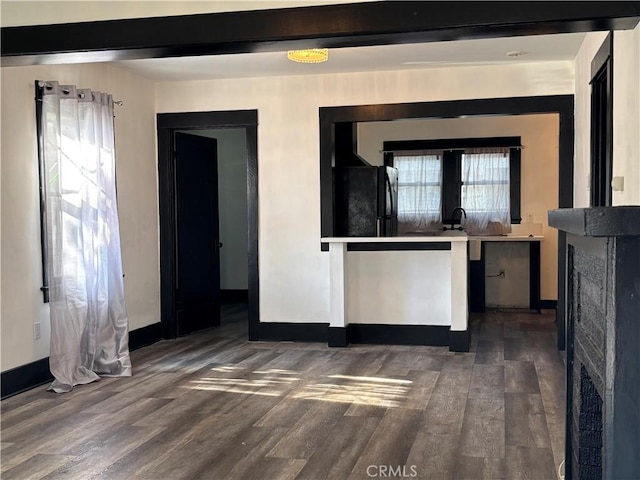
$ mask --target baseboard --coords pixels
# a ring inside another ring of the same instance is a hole
[[[453,352],[469,352],[470,348],[470,334],[469,330],[459,331],[455,331],[451,330],[449,333],[449,350]]]
[[[331,347],[345,347],[352,344],[406,345],[429,346],[449,346],[450,351],[463,352],[469,351],[470,339],[469,331],[454,332],[447,326],[415,325],[361,324],[351,324],[347,327],[329,327],[325,324],[305,323],[269,323],[265,322],[257,325],[255,338],[249,339],[263,341],[282,341],[327,343]]]
[[[349,328],[345,327],[329,327],[328,330],[328,343],[327,341],[329,347],[347,347],[350,342]]]
[[[0,374],[0,384],[1,398],[4,399],[53,381],[53,377],[50,371],[49,364],[49,357],[5,371]],[[129,332],[129,350],[132,351],[157,342],[162,339],[162,332],[161,323],[158,322]]]
[[[248,289],[221,289],[220,292],[220,304],[243,303],[248,303]]]
[[[133,330],[129,332],[129,350],[132,351],[155,343],[162,339],[162,324],[159,322]]]
[[[42,359],[5,371],[0,374],[0,383],[1,397],[3,400],[7,398],[47,383],[54,380],[49,368],[49,357]]]
[[[349,337],[350,343],[394,345],[413,345],[436,346],[449,346],[449,326],[413,325],[364,324],[349,324]]]
[[[260,322],[256,327],[256,340],[265,341],[282,341],[305,342],[313,342],[326,343],[328,334],[328,325],[323,323],[293,323],[271,322]]]
[[[557,309],[557,300],[540,300],[540,309]]]

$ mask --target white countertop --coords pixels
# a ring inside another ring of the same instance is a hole
[[[499,242],[514,242],[541,241],[544,237],[540,235],[512,235],[490,236],[469,236],[463,233],[449,233],[443,232],[442,234],[422,236],[413,235],[389,237],[329,237],[321,238],[321,242],[328,243],[414,243],[441,242],[465,242],[472,240]]]
[[[469,239],[471,240],[475,239],[483,241],[520,241],[540,241],[544,239],[544,237],[540,235],[511,235],[507,235],[493,236],[470,236]]]
[[[467,242],[469,238],[467,235],[461,234],[457,235],[445,234],[439,235],[421,236],[417,236],[413,235],[409,236],[381,237],[327,237],[321,238],[321,242],[326,243],[416,243],[439,242]]]

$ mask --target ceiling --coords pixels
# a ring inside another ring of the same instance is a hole
[[[296,64],[286,59],[286,52],[275,52],[206,56],[129,60],[116,62],[111,64],[158,82],[277,76],[301,75],[414,69],[471,65],[496,65],[500,64],[574,60],[584,38],[584,33],[562,34],[468,40],[429,43],[340,48],[331,50],[328,62],[321,64]],[[514,57],[507,56],[507,52],[525,52],[525,55]]]

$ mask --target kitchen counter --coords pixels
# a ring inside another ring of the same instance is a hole
[[[538,235],[515,234],[496,236],[470,236],[460,231],[439,231],[432,234],[388,237],[324,237],[321,242],[329,246],[330,268],[330,302],[331,314],[330,329],[337,339],[334,346],[345,346],[350,332],[352,338],[365,328],[409,329],[422,345],[449,345],[452,351],[467,351],[469,342],[468,325],[469,305],[468,301],[469,261],[475,266],[481,262],[482,243],[487,242],[528,242],[531,246],[531,289],[532,308],[539,309],[539,246],[544,236]],[[482,283],[479,292],[484,293],[484,268],[482,271]],[[482,306],[484,311],[484,294],[482,294]],[[470,268],[473,275],[477,268]]]
[[[470,237],[463,232],[455,233],[443,232],[442,234],[438,233],[439,234],[421,236],[413,235],[405,236],[383,237],[326,237],[321,239],[321,243],[413,243],[448,242],[466,242]]]
[[[409,243],[434,242],[464,242],[476,240],[497,242],[498,241],[540,241],[545,238],[541,235],[510,235],[482,236],[468,235],[464,232],[440,232],[430,235],[403,235],[391,237],[326,237],[321,239],[321,243],[401,243],[405,242]]]
[[[449,346],[452,351],[469,351],[468,316],[468,264],[467,247],[469,237],[463,232],[439,232],[435,235],[386,237],[325,237],[320,242],[329,244],[330,278],[330,346],[344,346],[355,338],[366,343],[364,332],[387,332],[372,343],[394,343],[394,338],[414,344]]]
[[[492,241],[492,242],[499,241],[504,241],[517,242],[528,241],[526,242],[535,241],[540,241],[545,238],[541,235],[501,235],[497,236],[468,236],[469,240]]]

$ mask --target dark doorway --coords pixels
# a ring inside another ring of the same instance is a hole
[[[164,338],[172,338],[220,323],[220,248],[218,232],[217,169],[212,161],[214,139],[195,135],[197,131],[226,128],[244,128],[246,139],[247,170],[248,304],[249,340],[256,339],[256,331],[259,320],[257,152],[257,110],[239,111],[157,114],[160,233],[161,319]],[[199,261],[191,263],[195,257]]]
[[[183,133],[175,132],[175,169],[176,229],[176,283],[175,288],[177,335],[180,336],[220,324],[220,255],[218,197],[217,151],[217,140]]]

